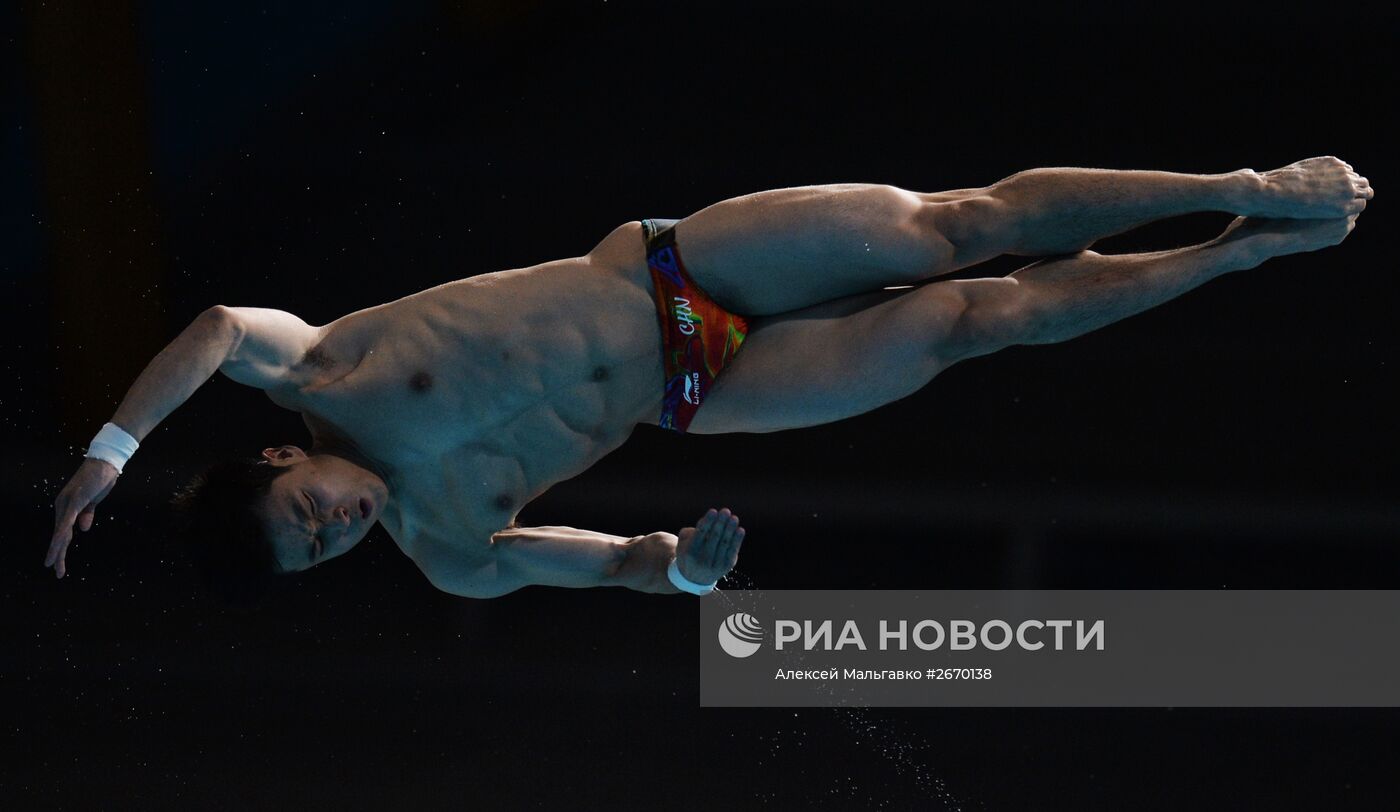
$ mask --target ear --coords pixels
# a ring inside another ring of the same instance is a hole
[[[308,457],[303,450],[296,446],[284,445],[284,446],[264,448],[260,454],[269,462],[275,464],[281,462],[287,464]]]

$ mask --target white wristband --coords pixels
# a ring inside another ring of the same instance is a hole
[[[139,447],[139,443],[128,433],[113,423],[107,422],[89,444],[85,457],[102,460],[114,466],[120,474],[125,464]]]
[[[714,590],[718,581],[708,584],[698,584],[689,580],[679,571],[678,560],[673,558],[668,567],[667,572],[668,577],[672,584],[682,591],[698,595],[704,595]]]

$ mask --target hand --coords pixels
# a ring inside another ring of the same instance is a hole
[[[54,532],[45,561],[44,566],[54,566],[56,577],[61,578],[66,574],[66,551],[72,539],[74,526],[85,532],[91,528],[95,519],[95,508],[110,492],[118,477],[117,469],[107,462],[86,457],[76,473],[59,493],[54,504],[56,516]]]
[[[683,528],[678,534],[677,553],[677,563],[680,573],[693,583],[706,584],[716,582],[734,567],[746,531],[739,524],[739,518],[726,508],[720,511],[711,509],[697,522],[696,526]]]

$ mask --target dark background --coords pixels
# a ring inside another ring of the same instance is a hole
[[[625,220],[684,216],[719,199],[773,187],[848,181],[885,182],[920,191],[983,185],[1029,166],[1064,165],[1219,172],[1336,153],[1369,177],[1380,193],[1345,244],[1218,280],[1172,304],[1062,346],[1014,349],[957,366],[908,400],[836,425],[776,435],[689,437],[647,428],[590,472],[549,492],[520,517],[630,535],[683,526],[709,505],[731,505],[751,529],[734,585],[767,588],[1397,588],[1396,275],[1389,248],[1396,18],[1379,3],[1315,5],[1306,13],[1220,4],[847,5],[456,2],[216,4],[35,2],[1,8],[0,265],[7,348],[0,364],[7,530],[1,531],[0,797],[8,808],[654,808],[1181,809],[1377,808],[1393,806],[1399,713],[1386,709],[699,710],[694,600],[610,590],[531,589],[488,602],[436,593],[380,529],[355,553],[309,573],[249,618],[210,609],[164,536],[164,498],[214,457],[308,439],[297,417],[219,375],[150,436],[70,557],[69,579],[41,568],[57,493],[142,366],[201,310],[216,303],[287,308],[315,324],[455,278],[580,254]],[[1104,252],[1167,248],[1212,237],[1230,218],[1209,213],[1156,225],[1095,246]]]

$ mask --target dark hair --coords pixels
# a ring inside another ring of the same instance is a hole
[[[287,467],[272,465],[263,460],[239,458],[215,463],[175,493],[170,503],[174,513],[176,536],[182,550],[193,562],[205,586],[228,607],[247,609],[255,605],[285,575],[277,559],[275,548],[254,508],[257,501],[268,493],[272,482],[287,471]]]

